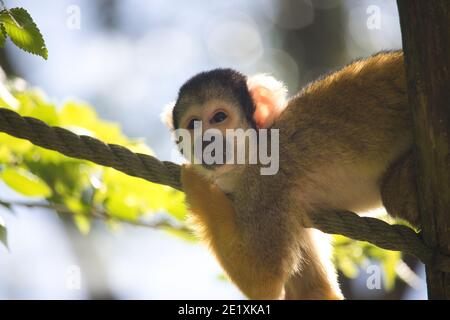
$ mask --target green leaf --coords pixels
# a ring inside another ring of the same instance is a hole
[[[8,250],[7,235],[7,230],[5,224],[5,223],[2,217],[0,215],[0,241]]]
[[[359,275],[359,271],[358,266],[351,258],[346,257],[342,257],[338,262],[338,268],[343,272],[346,277],[351,278],[355,278]]]
[[[105,121],[99,119],[94,109],[86,103],[78,103],[73,101],[69,101],[65,103],[60,112],[59,121],[60,121],[59,125],[65,128],[80,134],[93,136],[105,142],[119,144],[127,146],[129,142],[122,134],[119,125]],[[131,151],[137,152],[135,149]]]
[[[128,197],[119,193],[107,199],[106,205],[107,211],[114,217],[126,220],[136,221],[139,215],[139,209],[136,203],[136,198],[132,197]]]
[[[0,47],[3,47],[5,43],[7,36],[6,32],[3,25],[1,23],[0,25]]]
[[[4,29],[14,44],[23,50],[40,56],[47,60],[48,52],[44,40],[38,28],[29,14],[24,8],[13,8],[9,10],[3,10],[0,14],[0,23],[3,25]]]
[[[199,241],[198,240],[197,236],[190,232],[185,231],[170,227],[162,227],[161,229],[165,230],[167,232],[172,235],[182,239],[183,239],[184,241],[193,242]]]
[[[218,279],[216,280],[223,281],[229,281],[227,277],[224,273],[220,273],[222,274],[218,274],[216,278]]]
[[[397,276],[396,268],[401,258],[401,253],[397,251],[391,251],[385,258],[382,265],[384,270],[384,282],[386,290],[389,291],[393,289],[395,285],[395,280]]]
[[[25,170],[21,168],[11,167],[6,167],[1,173],[1,177],[7,185],[16,191],[24,195],[29,196],[36,196],[47,197],[51,195],[51,189],[38,177],[30,172]]]
[[[90,230],[91,226],[91,222],[89,218],[86,216],[82,214],[77,214],[73,216],[73,218],[74,222],[80,232],[84,235],[88,234]]]

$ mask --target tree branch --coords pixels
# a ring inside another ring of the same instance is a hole
[[[131,220],[113,216],[111,216],[106,210],[102,210],[93,208],[85,215],[100,220],[111,220],[135,226],[144,227],[153,229],[170,228],[186,232],[191,232],[193,231],[182,223],[177,223],[168,217],[164,217],[153,222],[148,222],[140,220]],[[16,206],[31,208],[40,208],[52,210],[65,214],[75,215],[76,213],[68,208],[66,205],[44,202],[22,201],[6,201],[0,199],[0,204],[8,208]]]

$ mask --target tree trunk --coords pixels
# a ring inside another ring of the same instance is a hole
[[[397,0],[402,32],[409,100],[413,112],[417,177],[417,185],[424,241],[438,252],[450,255],[450,122],[450,0]],[[428,299],[450,299],[450,273],[445,273],[435,270],[432,265],[426,265],[428,295]]]

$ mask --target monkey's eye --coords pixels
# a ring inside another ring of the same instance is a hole
[[[210,122],[213,123],[220,123],[224,121],[227,117],[227,114],[224,112],[222,111],[218,111],[213,117]]]
[[[195,122],[197,121],[201,121],[198,119],[194,118],[190,120],[187,127],[188,130],[193,130],[195,126]]]

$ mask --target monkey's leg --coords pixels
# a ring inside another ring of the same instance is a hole
[[[289,273],[286,269],[274,267],[267,261],[263,261],[251,246],[243,240],[241,233],[235,222],[236,213],[229,199],[216,185],[210,183],[188,166],[184,166],[181,175],[182,184],[195,226],[197,226],[202,237],[209,245],[218,260],[231,280],[236,284],[245,295],[252,299],[278,299],[283,297],[283,287]]]
[[[381,194],[383,204],[390,215],[394,217],[404,219],[416,227],[420,227],[420,222],[418,205],[417,200],[416,182],[414,160],[412,152],[409,152],[396,161],[388,170],[384,176],[381,186]]]
[[[329,240],[329,236],[321,233],[317,230],[311,229],[306,229],[305,236],[303,240],[303,249],[301,254],[303,258],[298,271],[291,275],[285,285],[285,299],[290,300],[339,300],[343,299],[337,280],[336,272],[331,260],[331,246]]]

